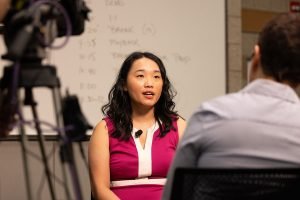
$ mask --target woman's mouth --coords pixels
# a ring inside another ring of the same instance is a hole
[[[142,94],[147,98],[153,98],[154,94],[153,92],[143,92]]]

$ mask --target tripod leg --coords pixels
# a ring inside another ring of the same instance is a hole
[[[64,182],[65,182],[64,187],[66,198],[68,200],[72,199],[71,198],[69,189],[68,185],[66,169],[65,168],[62,161],[63,159],[61,144],[65,142],[62,142],[61,138],[65,135],[63,130],[64,124],[62,115],[61,110],[61,104],[59,91],[55,88],[53,90],[52,88],[52,93],[54,105],[54,109],[56,122],[57,126],[60,130],[59,134],[58,132],[59,138],[59,144],[60,148],[59,150],[60,158],[62,166],[62,174]]]
[[[31,103],[31,107],[34,120],[35,126],[37,132],[37,136],[40,148],[45,171],[47,179],[51,197],[52,197],[52,200],[56,200],[54,188],[52,183],[50,170],[48,164],[45,148],[44,142],[44,138],[42,134],[42,131],[40,125],[38,121],[38,115],[36,109],[36,104],[34,101],[32,92],[32,88],[25,88],[25,92],[26,98],[28,98]]]
[[[69,188],[67,182],[67,174],[64,166],[62,166],[62,173],[63,179],[65,182],[64,186],[66,197],[67,200],[71,200],[71,198]],[[61,152],[60,153],[61,155]]]
[[[66,163],[69,165],[70,175],[73,184],[73,188],[76,196],[75,197],[76,200],[82,200],[82,194],[76,165],[74,161],[74,158],[72,145],[68,140],[65,133],[62,128],[64,127],[62,112],[62,106],[61,104],[62,100],[59,88],[53,88],[53,98],[57,123],[61,131],[60,134],[60,139],[61,145],[60,143],[61,151],[61,159],[62,163],[68,162]]]
[[[19,128],[20,138],[21,147],[24,170],[25,180],[26,183],[27,197],[28,200],[33,200],[32,193],[30,175],[28,162],[27,155],[27,137],[25,131],[24,126],[22,123]],[[20,117],[20,121],[23,121],[22,117],[21,119],[22,114],[21,106],[19,105],[18,111],[21,113]]]

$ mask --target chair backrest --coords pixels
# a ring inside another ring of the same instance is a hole
[[[187,168],[178,168],[175,172],[174,182],[172,187],[171,200],[251,200],[272,200],[276,199],[300,200],[300,169],[288,168],[290,169],[205,169],[199,168],[195,169]]]

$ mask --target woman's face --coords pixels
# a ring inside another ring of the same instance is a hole
[[[128,73],[126,83],[123,89],[128,92],[131,99],[131,103],[133,108],[142,106],[149,108],[154,107],[161,95],[163,85],[163,81],[159,67],[153,60],[143,57],[133,62],[133,63]]]

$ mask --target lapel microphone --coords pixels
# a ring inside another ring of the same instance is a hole
[[[143,132],[142,130],[139,130],[135,132],[135,138],[139,138],[140,136]]]

